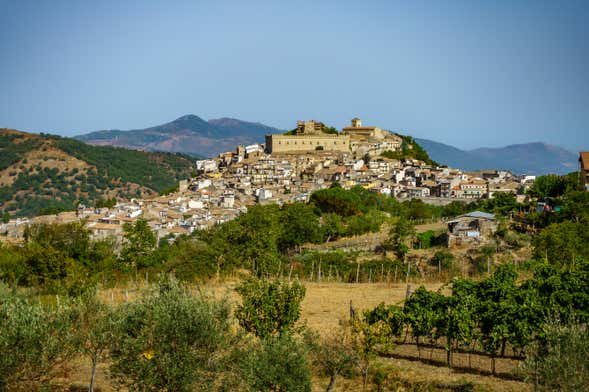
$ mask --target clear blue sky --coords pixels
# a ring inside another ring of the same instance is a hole
[[[101,129],[137,129],[166,122],[188,113],[206,118],[232,117],[290,129],[298,119],[317,119],[340,128],[356,115],[366,123],[467,148],[544,140],[574,150],[589,149],[589,1],[519,1],[515,0],[415,1],[118,1],[0,0],[0,126],[70,135]]]

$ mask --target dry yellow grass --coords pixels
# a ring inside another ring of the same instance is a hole
[[[383,302],[387,304],[395,304],[404,300],[406,293],[406,284],[376,284],[361,283],[357,284],[337,283],[305,283],[306,295],[302,305],[302,319],[306,321],[308,326],[322,334],[328,333],[339,327],[339,320],[349,319],[349,310],[350,300],[357,313],[372,308]],[[425,283],[425,287],[434,291],[443,285],[438,283],[430,284]],[[412,284],[412,291],[416,288],[418,284]]]
[[[322,335],[326,335],[338,329],[340,321],[349,319],[349,305],[351,300],[356,312],[372,308],[382,302],[388,304],[401,303],[406,297],[406,284],[367,284],[323,283],[305,282],[306,295],[302,305],[302,321]],[[437,385],[470,382],[475,386],[475,390],[494,391],[523,391],[530,390],[529,385],[519,381],[508,380],[483,374],[465,373],[455,369],[423,363],[413,359],[379,358],[377,366],[384,368],[389,378],[394,380],[388,383],[395,390],[407,390],[408,385],[419,383],[419,390],[430,390]],[[240,297],[233,291],[238,282],[226,282],[217,284],[211,284],[193,289],[218,297],[226,297],[234,305],[238,303]],[[142,285],[137,289],[116,289],[100,291],[101,298],[106,302],[120,303],[127,300],[134,301]],[[80,361],[69,379],[77,383],[86,382],[90,373],[88,361]],[[359,378],[350,380],[339,378],[335,391],[361,391],[361,382]],[[102,391],[115,391],[106,374],[107,366],[103,364],[99,367],[98,383]],[[417,358],[416,347],[401,346],[394,351],[402,356]],[[313,391],[324,391],[328,383],[327,378],[315,377],[313,381]],[[508,373],[518,364],[513,361],[498,362],[497,367],[498,372]],[[473,365],[483,370],[488,369],[487,359],[472,357]],[[441,362],[445,359],[444,353],[435,351],[431,354],[433,359]],[[433,291],[441,287],[443,283],[423,283],[425,287]],[[466,359],[455,354],[455,360],[458,365],[465,365]],[[430,351],[422,348],[422,357],[430,359]],[[421,283],[412,283],[414,291]]]

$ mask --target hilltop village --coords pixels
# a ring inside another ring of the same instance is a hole
[[[112,236],[121,240],[124,223],[145,219],[160,238],[169,238],[207,228],[233,219],[255,204],[306,202],[314,191],[330,187],[335,182],[348,189],[357,186],[402,200],[416,198],[428,203],[443,205],[455,201],[469,201],[482,198],[491,198],[498,192],[511,192],[522,202],[526,189],[533,184],[534,176],[517,176],[507,171],[495,170],[468,172],[429,163],[409,157],[390,158],[415,147],[407,138],[374,126],[364,126],[359,118],[353,118],[350,125],[339,132],[317,121],[298,121],[296,129],[284,134],[266,135],[265,144],[239,145],[235,151],[225,152],[214,158],[195,161],[196,177],[180,182],[177,192],[151,199],[120,202],[111,208],[94,208],[80,205],[77,211],[33,218],[13,219],[5,224],[0,224],[0,232],[5,240],[16,242],[22,241],[25,227],[31,223],[69,222],[84,219],[96,239]]]

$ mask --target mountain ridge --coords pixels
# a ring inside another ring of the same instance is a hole
[[[280,133],[285,131],[256,122],[250,122],[228,117],[223,117],[206,121],[200,117],[193,114],[189,114],[180,117],[170,122],[142,129],[137,129],[125,131],[116,129],[112,130],[102,130],[76,136],[74,138],[93,145],[107,145],[152,151],[179,152],[199,156],[212,156],[225,151],[232,150],[239,144],[250,144],[262,142],[264,133]]]
[[[426,139],[416,138],[415,140],[424,148],[433,159],[447,165],[465,170],[500,169],[509,170],[517,174],[539,175],[551,173],[558,174],[565,174],[577,170],[577,155],[572,152],[561,147],[541,142],[536,142],[512,144],[501,147],[482,147],[470,150],[463,150],[450,145]]]

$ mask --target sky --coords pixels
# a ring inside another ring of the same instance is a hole
[[[352,117],[362,117],[364,125],[372,125],[465,148],[492,147],[536,141],[559,145],[575,151],[589,148],[589,1],[500,0],[430,1],[295,1],[120,1],[0,0],[0,126],[70,136],[102,129],[137,129],[164,123],[186,114],[195,114],[205,119],[231,117],[286,129],[294,128],[297,120],[314,119],[339,128],[347,125]]]

